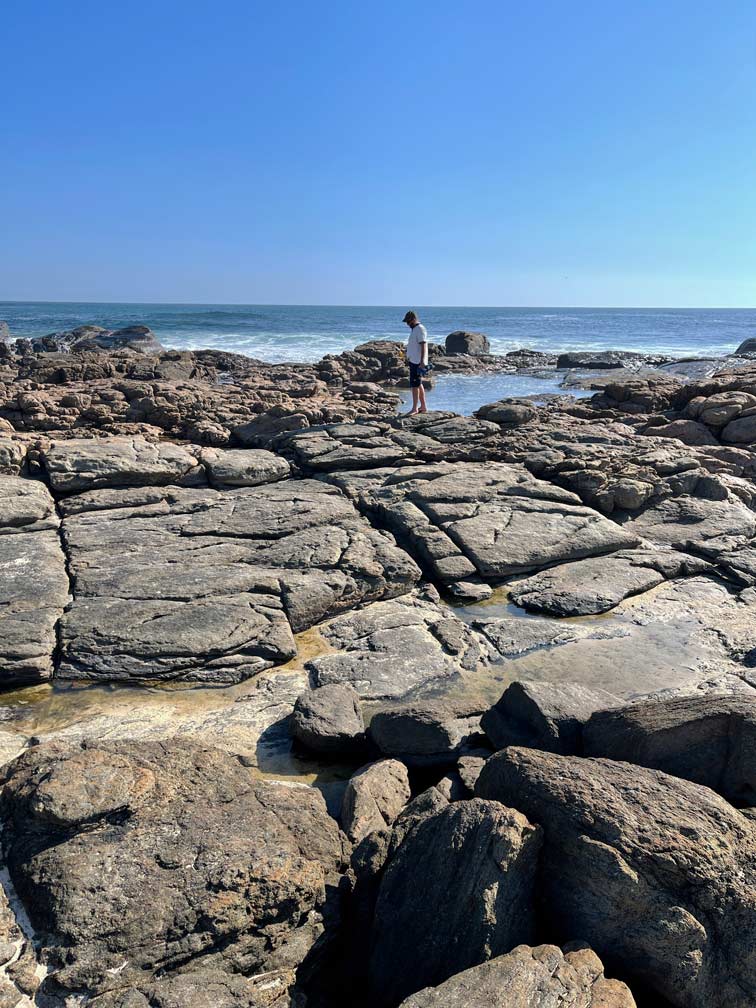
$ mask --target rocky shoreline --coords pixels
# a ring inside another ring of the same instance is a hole
[[[474,1006],[744,1008],[756,1004],[756,886],[756,347],[746,343],[730,358],[695,362],[622,355],[490,354],[481,334],[455,333],[432,353],[435,374],[554,374],[596,390],[590,398],[510,399],[484,405],[474,414],[396,415],[405,369],[400,345],[379,340],[311,364],[272,365],[228,353],[166,351],[143,326],[115,332],[89,327],[37,340],[0,343],[0,684],[4,893],[0,901],[0,1005],[117,1008],[302,1008]]]

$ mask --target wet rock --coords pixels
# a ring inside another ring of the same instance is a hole
[[[531,938],[534,881],[541,841],[540,830],[529,823],[522,815],[495,802],[475,800],[455,803],[419,823],[408,835],[389,864],[380,885],[371,939],[370,987],[377,1005],[392,1005],[422,987],[439,984],[453,974],[477,964]]]
[[[341,814],[341,824],[349,839],[356,843],[375,830],[380,830],[392,824],[410,799],[410,789],[407,771],[403,764],[395,760],[380,760],[365,767],[350,778],[343,799]]]
[[[112,679],[184,679],[222,683],[235,682],[294,657],[293,634],[364,601],[403,593],[411,587],[419,573],[410,559],[386,536],[372,530],[345,498],[331,487],[311,481],[286,481],[262,487],[230,490],[177,490],[149,505],[88,511],[65,518],[63,527],[74,584],[74,601],[61,623],[61,676],[71,678]]]
[[[539,612],[558,617],[583,616],[607,612],[626,598],[646,591],[662,583],[665,579],[703,572],[708,568],[707,562],[671,552],[633,551],[623,551],[603,557],[591,558],[554,567],[523,580],[514,582],[510,588],[510,597],[514,603],[529,611]]]
[[[438,986],[420,991],[403,1002],[400,1008],[512,1008],[635,1008],[635,1002],[630,991],[624,983],[606,978],[600,959],[587,946],[564,953],[555,946],[543,945],[535,947],[520,945],[508,953],[457,974]]]
[[[754,875],[756,836],[749,821],[707,788],[655,771],[611,760],[568,757],[511,747],[488,760],[475,787],[479,796],[513,805],[544,829],[540,898],[544,924],[557,936],[581,935],[608,965],[638,979],[679,1008],[705,1008],[720,1003],[745,1008],[756,998],[756,970],[751,952],[756,931],[756,889]]]
[[[99,744],[83,748],[48,745],[30,749],[6,769],[7,782],[3,796],[4,844],[11,877],[36,929],[51,971],[45,983],[46,994],[93,994],[150,984],[150,979],[199,969],[252,974],[271,969],[295,968],[322,934],[327,881],[342,865],[342,840],[318,793],[312,789],[256,780],[238,759],[216,750],[173,740],[170,744]]]
[[[635,365],[653,363],[664,363],[672,358],[656,355],[649,355],[627,351],[605,351],[601,352],[587,351],[573,351],[563,353],[558,356],[556,365],[558,369],[581,368],[589,370],[598,369],[608,369],[628,367]]]
[[[222,451],[215,449],[206,449],[202,454],[202,461],[206,465],[210,484],[220,489],[245,486],[255,486],[278,481],[290,476],[290,466],[286,461],[270,452],[255,449]]]
[[[601,756],[649,767],[707,786],[737,805],[756,805],[756,691],[753,696],[744,693],[722,696],[709,694],[657,699],[594,713],[584,727],[583,739],[586,756]]]
[[[56,442],[42,453],[42,459],[52,487],[57,492],[64,493],[110,487],[155,486],[170,484],[184,486],[199,486],[206,482],[205,473],[196,456],[186,448],[165,442],[151,443],[141,437],[127,439],[115,438],[104,440],[78,439]]]
[[[101,330],[81,333],[79,337],[73,340],[70,346],[71,351],[104,350],[108,351],[123,350],[128,350],[146,354],[162,353],[165,349],[159,342],[154,334],[147,326],[139,325],[133,325],[114,331]],[[94,330],[98,327],[90,327]]]
[[[725,674],[742,680],[752,675],[749,664],[756,642],[755,630],[756,598],[745,592],[738,595],[717,580],[698,576],[666,582],[652,591],[620,604],[612,613],[596,620],[566,623],[559,619],[477,618],[472,622],[504,660],[507,678],[552,683],[576,682],[591,689],[604,689],[627,701],[664,688],[694,689],[697,683]]]
[[[748,338],[740,344],[735,352],[738,356],[754,354],[756,353],[756,338]]]
[[[295,705],[291,720],[291,734],[303,745],[314,752],[326,754],[352,753],[364,748],[366,743],[364,725],[358,694],[349,684],[333,683],[314,690],[309,690],[299,696]]]
[[[466,354],[470,355],[485,354],[490,354],[490,343],[488,337],[481,333],[458,330],[447,335],[445,342],[446,354]]]
[[[321,633],[334,652],[309,660],[307,667],[315,687],[331,683],[350,683],[363,701],[406,698],[460,684],[466,673],[473,673],[485,660],[480,640],[475,633],[426,592],[371,605],[320,626]]]
[[[502,749],[510,745],[519,745],[568,755],[582,752],[582,728],[594,712],[617,706],[620,702],[617,697],[603,690],[587,688],[575,683],[552,683],[548,684],[516,681],[510,685],[497,703],[480,719],[483,729],[495,748]]]

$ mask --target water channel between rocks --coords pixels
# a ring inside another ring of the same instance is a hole
[[[173,736],[196,737],[240,754],[261,777],[324,785],[347,778],[359,764],[321,762],[294,751],[286,722],[293,702],[309,684],[305,663],[333,650],[316,627],[297,635],[298,655],[291,661],[234,686],[210,688],[188,684],[143,686],[58,683],[21,688],[0,695],[0,754],[6,762],[33,738],[73,742],[125,738],[155,741]],[[495,703],[512,680],[572,681],[611,689],[631,674],[641,691],[663,682],[670,686],[669,670],[675,666],[681,678],[692,674],[702,652],[685,653],[696,617],[656,622],[644,616],[644,606],[669,585],[663,585],[624,601],[606,615],[555,619],[529,614],[509,601],[507,587],[498,588],[487,602],[449,607],[459,620],[478,627],[492,620],[505,629],[503,657],[454,682],[444,683],[437,694],[450,702],[482,710]],[[512,626],[510,653],[506,653],[507,627]],[[645,667],[638,673],[639,643]],[[557,647],[548,637],[557,632]],[[525,625],[534,632],[522,634]]]

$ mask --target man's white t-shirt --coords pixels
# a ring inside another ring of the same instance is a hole
[[[407,347],[407,358],[410,363],[418,365],[423,362],[423,349],[422,344],[427,342],[427,332],[425,328],[422,324],[417,324],[411,330],[408,338]]]

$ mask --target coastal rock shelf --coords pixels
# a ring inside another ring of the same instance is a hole
[[[7,348],[0,355],[0,748],[1,779],[0,1003],[19,1008],[290,1008],[474,1008],[490,1005],[597,1008],[754,1008],[756,736],[756,379],[753,361],[707,362],[707,378],[691,378],[631,357],[571,358],[561,364],[604,369],[592,400],[494,401],[472,418],[438,412],[398,418],[392,386],[405,377],[398,345],[379,341],[312,365],[272,365],[218,352],[169,353],[142,327],[113,332],[94,327]],[[460,334],[464,354],[432,351],[439,371],[490,374],[553,369],[558,361],[528,351],[494,358],[475,334]]]
[[[74,599],[61,624],[61,658],[58,675],[69,678],[138,679],[186,679],[218,683],[234,682],[292,658],[296,652],[293,635],[328,617],[365,602],[406,592],[420,575],[414,564],[389,538],[373,530],[336,489],[314,481],[290,480],[264,487],[223,491],[168,489],[157,502],[153,491],[141,506],[133,493],[127,507],[97,507],[97,491],[87,497],[86,508],[63,519],[62,532],[70,560]]]

